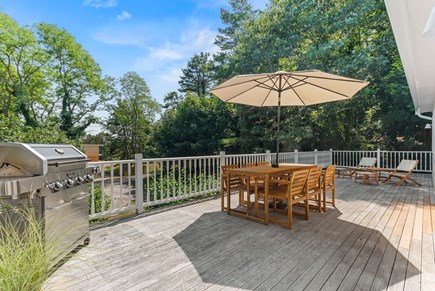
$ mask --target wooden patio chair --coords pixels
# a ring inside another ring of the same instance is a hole
[[[374,167],[377,161],[377,158],[369,157],[362,157],[360,161],[356,167],[350,167],[350,172],[349,174],[351,178],[356,172],[357,171],[365,170],[365,169]]]
[[[415,179],[411,178],[411,175],[413,171],[419,162],[419,160],[402,160],[398,166],[393,172],[387,173],[388,177],[384,180],[381,182],[386,182],[391,180],[394,177],[399,179],[399,181],[394,186],[398,186],[405,182],[406,183],[408,183],[408,180],[412,182],[417,186],[421,186],[421,184],[417,181]]]
[[[293,206],[303,201],[305,210],[302,216],[308,220],[309,216],[309,206],[307,184],[310,169],[306,169],[302,170],[294,171],[291,175],[289,180],[283,179],[269,179],[269,192],[268,201],[264,200],[265,193],[265,189],[258,189],[258,181],[256,184],[256,197],[255,204],[256,214],[258,217],[258,202],[263,199],[266,208],[270,206],[268,204],[270,200],[274,204],[278,201],[287,201],[287,221],[277,220],[279,219],[269,218],[269,221],[286,227],[290,229],[292,228],[292,222],[293,212]],[[274,205],[274,209],[276,209],[276,205]]]
[[[316,202],[316,206],[315,208],[319,213],[322,212],[321,197],[322,188],[321,187],[321,180],[322,168],[323,167],[319,166],[318,167],[312,168],[309,175],[307,184],[308,190],[308,196],[310,201],[314,201]]]
[[[230,179],[230,184],[228,185],[228,170],[240,167],[237,165],[226,165],[221,167],[221,209],[222,211],[226,210],[225,204],[225,192],[227,195],[231,195],[231,191],[237,191],[239,195],[239,203],[244,203],[244,193],[247,192],[247,196],[255,194],[255,187],[254,183],[250,184],[249,188],[248,190],[248,185],[245,181],[245,177],[232,175]],[[249,209],[249,204],[248,207]]]
[[[335,206],[335,177],[335,173],[336,165],[329,165],[322,173],[321,185],[323,197],[322,199],[323,205],[323,211],[326,211],[326,203],[330,203],[334,208]],[[327,200],[327,192],[331,191],[331,197],[332,195],[331,200]]]

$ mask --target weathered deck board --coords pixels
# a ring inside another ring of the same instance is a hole
[[[435,265],[434,258],[435,236],[435,196],[433,192],[432,181],[430,175],[415,175],[424,186],[418,188],[411,185],[395,187],[391,184],[362,185],[349,179],[337,179],[337,201],[335,210],[330,206],[326,213],[311,213],[309,221],[294,218],[294,229],[290,230],[271,224],[267,226],[241,218],[230,216],[220,210],[220,200],[216,199],[143,216],[112,222],[91,231],[91,246],[82,249],[49,279],[46,285],[47,290],[287,290],[379,290],[384,289],[429,290],[435,286]]]

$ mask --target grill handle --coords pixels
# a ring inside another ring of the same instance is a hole
[[[60,165],[72,164],[85,162],[89,162],[92,160],[90,159],[80,159],[82,160],[77,160],[67,161],[51,163],[47,164],[50,166],[54,166],[58,167]]]

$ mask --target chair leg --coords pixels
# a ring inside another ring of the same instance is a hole
[[[224,211],[224,193],[225,189],[224,188],[224,183],[222,178],[221,180],[221,211]]]
[[[321,201],[321,192],[319,192],[317,196],[317,204],[318,212],[320,213],[322,212]]]
[[[332,206],[335,207],[335,198],[336,194],[335,196],[336,189],[335,191],[335,184],[334,187],[332,190]]]
[[[391,173],[387,178],[382,181],[384,183],[390,180],[391,180],[392,177]]]
[[[305,204],[305,217],[307,221],[309,218],[309,199],[308,195],[306,195]]]
[[[408,180],[412,181],[412,182],[418,186],[422,186],[423,185],[414,179],[409,177],[408,176]]]
[[[291,229],[292,229],[292,207],[293,205],[291,200],[289,201],[288,202],[288,228]]]
[[[322,194],[323,192],[323,211],[326,212],[326,189],[323,189]]]

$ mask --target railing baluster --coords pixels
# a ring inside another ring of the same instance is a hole
[[[114,179],[113,181],[114,175],[114,165],[112,162],[110,165],[110,179],[111,183],[110,187],[111,199],[111,210],[114,210],[114,190],[113,185]]]
[[[147,183],[146,192],[146,202],[150,202],[150,163],[148,160],[146,163],[146,179]]]
[[[122,173],[123,169],[123,165],[122,161],[119,165],[119,183],[120,187],[119,200],[120,198],[119,204],[119,208],[122,208],[123,206],[123,188]]]
[[[105,212],[105,198],[104,200],[105,192],[104,186],[105,172],[105,164],[102,164],[101,167],[102,167],[101,176],[101,212]]]

